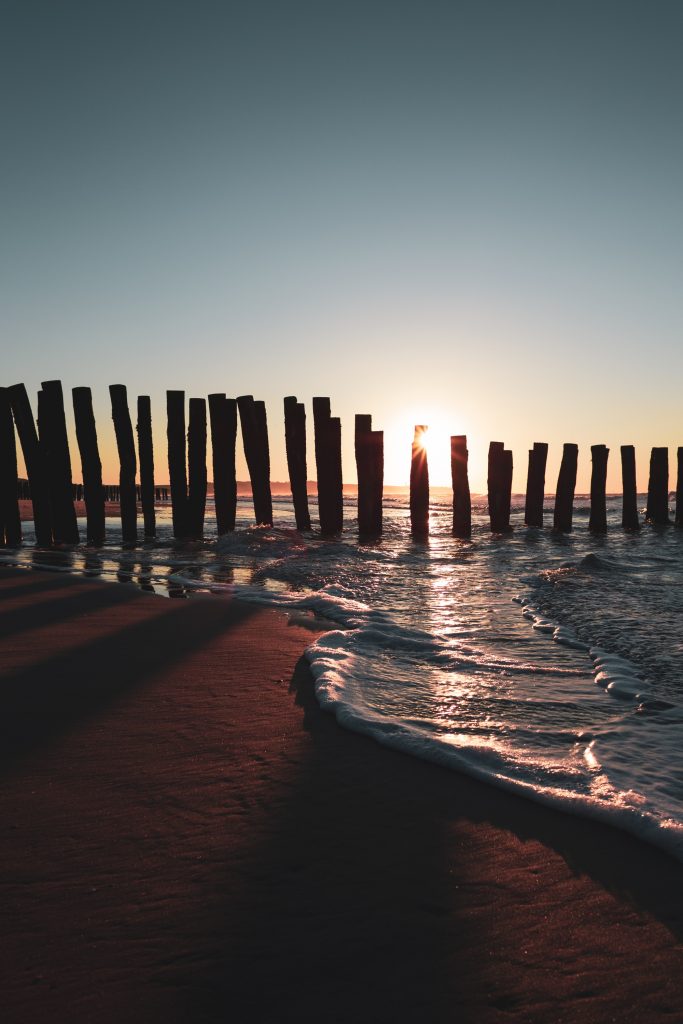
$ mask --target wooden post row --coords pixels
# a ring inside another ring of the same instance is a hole
[[[297,529],[301,531],[310,531],[311,524],[307,490],[307,454],[305,405],[297,401],[296,396],[289,396],[284,398],[285,438],[288,469]]]
[[[453,535],[460,538],[467,538],[471,536],[471,499],[468,478],[468,458],[467,439],[465,435],[451,436],[451,469],[453,496]]]
[[[235,460],[237,421],[237,400],[226,398],[225,394],[216,393],[208,396],[211,430],[214,492],[217,532],[219,537],[235,529],[237,493]]]
[[[96,546],[103,545],[105,538],[105,492],[102,482],[102,470],[92,403],[91,389],[87,387],[77,387],[72,389],[72,395],[77,441],[81,458],[83,485],[87,523],[86,529],[87,543]]]
[[[313,397],[313,408],[319,515],[321,532],[326,535],[335,535],[341,532],[343,525],[343,489],[341,451],[341,424],[340,419],[331,417],[330,399],[325,397]]]
[[[137,464],[132,424],[127,399],[127,390],[125,385],[109,385],[114,426],[120,465],[119,487],[120,491],[120,509],[122,529],[122,538],[124,543],[133,545],[137,543],[137,517],[136,482]]]
[[[410,479],[410,505],[411,531],[414,538],[418,540],[423,540],[427,538],[429,533],[429,477],[427,451],[424,442],[424,435],[428,427],[424,425],[416,425],[412,445]]]
[[[10,397],[6,388],[0,388],[0,545],[14,547],[21,543],[22,533],[18,497],[18,478],[16,444]]]
[[[18,434],[24,456],[33,509],[34,523],[37,544],[46,547],[51,546],[53,539],[50,493],[47,470],[27,392],[24,384],[16,384],[7,389]]]

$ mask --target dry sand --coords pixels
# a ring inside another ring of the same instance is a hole
[[[343,731],[316,705],[302,651],[314,634],[279,613],[212,596],[170,601],[131,588],[35,572],[4,570],[0,573],[0,668],[3,689],[1,845],[2,867],[2,1019],[6,1022],[329,1022],[452,1021],[493,1022],[681,1022],[683,1018],[681,866],[618,832],[547,811]]]

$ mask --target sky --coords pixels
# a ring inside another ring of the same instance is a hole
[[[280,2],[0,0],[0,326],[4,385],[24,381],[33,400],[42,380],[92,386],[106,480],[118,475],[107,385],[126,383],[132,409],[137,394],[150,394],[154,410],[157,479],[166,482],[165,389],[184,389],[189,396],[253,394],[267,402],[273,479],[286,479],[282,398],[293,393],[310,408],[312,395],[328,395],[342,422],[344,481],[354,482],[353,416],[371,412],[374,428],[385,430],[385,481],[399,484],[408,480],[413,423],[431,424],[431,481],[448,484],[448,433],[468,434],[471,488],[485,491],[487,443],[499,439],[514,451],[516,492],[525,488],[527,451],[536,440],[550,443],[547,490],[554,490],[563,441],[580,444],[578,490],[589,489],[591,443],[611,447],[608,489],[620,489],[619,444],[637,445],[639,487],[645,489],[650,446],[683,444],[679,410],[683,363],[683,267],[682,4],[658,0],[649,3],[541,0]],[[73,445],[74,479],[80,479],[80,459]],[[316,477],[310,432],[309,478]]]

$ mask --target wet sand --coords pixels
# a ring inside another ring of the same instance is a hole
[[[8,1022],[306,1021],[679,1022],[683,1019],[683,867],[624,834],[541,808],[343,731],[317,707],[302,651],[316,633],[278,613],[215,596],[170,601],[131,587],[4,568],[0,573],[0,675],[2,682],[0,849],[2,868],[2,1016]]]

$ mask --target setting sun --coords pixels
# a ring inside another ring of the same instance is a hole
[[[434,486],[449,486],[451,481],[450,456],[450,438],[452,434],[467,432],[465,426],[459,421],[457,416],[449,415],[438,407],[430,408],[421,407],[408,410],[386,425],[385,432],[385,480],[391,484],[405,482],[410,468],[410,453],[415,433],[416,426],[424,425],[419,441],[428,456],[430,483]]]

